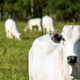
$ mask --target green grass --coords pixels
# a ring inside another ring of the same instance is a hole
[[[17,22],[17,26],[20,33],[21,31],[22,35],[22,40],[20,41],[13,39],[11,40],[6,38],[5,34],[5,30],[4,21],[2,22],[0,22],[0,80],[28,80],[28,54],[29,50],[32,45],[32,43],[34,40],[35,39],[40,36],[42,36],[42,33],[38,32],[29,32],[29,31],[25,33],[24,34],[24,29],[27,23],[25,22],[17,21],[16,24]],[[76,24],[74,23],[64,23],[58,22],[60,23],[55,23],[55,29],[57,29],[60,33],[61,31],[63,26],[69,24]],[[79,24],[78,22],[77,24]]]
[[[63,25],[80,25],[80,22],[76,23],[70,22],[63,22],[65,23],[60,22],[56,22],[55,24],[54,22],[55,29],[60,33],[61,32],[63,27],[65,26]]]

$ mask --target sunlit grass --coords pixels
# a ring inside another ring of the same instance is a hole
[[[34,32],[34,31],[32,32],[29,31],[25,33],[24,31],[24,27],[25,28],[27,23],[26,21],[24,22],[18,21],[16,22],[18,30],[19,30],[19,33],[20,31],[22,35],[22,39],[23,40],[19,41],[15,39],[13,39],[11,40],[6,38],[5,34],[5,30],[4,21],[2,22],[0,22],[0,80],[28,80],[28,54],[30,47],[31,47],[34,40],[35,39],[38,37],[44,35],[40,32],[36,32],[38,31]],[[57,29],[60,33],[62,31],[62,27],[65,25],[70,24],[76,24],[76,23],[65,23],[57,22],[54,24],[56,31]],[[78,24],[80,23],[77,23],[77,25]]]

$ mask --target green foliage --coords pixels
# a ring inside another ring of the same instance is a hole
[[[43,15],[43,10],[47,3],[45,0],[33,0],[33,5],[34,13],[34,17],[39,16],[37,17],[42,17]]]
[[[45,0],[47,1],[43,0],[33,0],[33,14],[31,11],[31,2],[32,4],[31,0],[0,0],[0,20],[2,19],[6,19],[10,17],[13,18],[20,20],[26,20],[32,17],[34,18],[35,17],[41,17],[45,15],[50,15],[55,19],[59,21],[76,21],[80,20],[80,1],[78,0],[66,0],[68,1],[64,0]]]
[[[78,20],[79,19],[80,9],[79,11],[80,7],[80,2],[77,0],[66,0],[68,1],[64,0],[48,0],[48,4],[45,10],[47,12],[50,14],[52,13],[56,14],[57,18],[57,20],[65,21],[64,20],[66,21],[67,20],[73,21],[71,20]]]

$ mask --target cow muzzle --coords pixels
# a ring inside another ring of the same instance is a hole
[[[67,60],[69,64],[73,64],[77,63],[77,56],[69,56],[68,55]]]

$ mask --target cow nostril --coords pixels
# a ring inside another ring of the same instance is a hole
[[[68,63],[76,63],[77,61],[77,57],[75,56],[69,56],[68,58],[67,56]]]
[[[75,55],[72,59],[75,61],[73,62],[77,62],[77,57]]]

